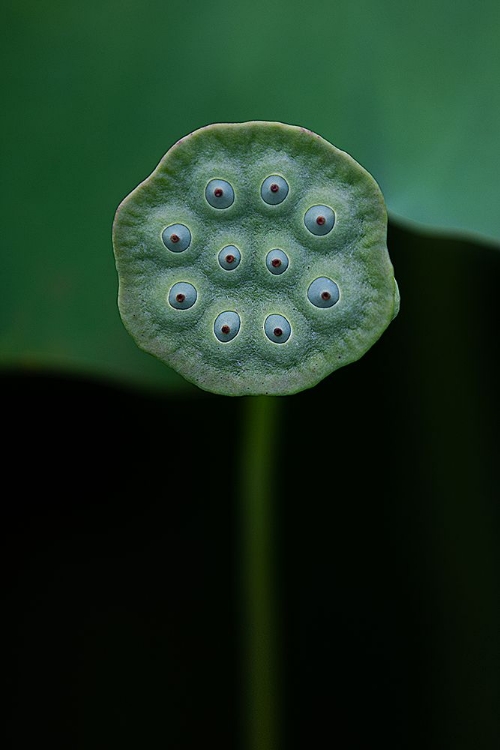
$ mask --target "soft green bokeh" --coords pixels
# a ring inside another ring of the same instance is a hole
[[[319,1],[312,6],[294,0],[254,3],[111,0],[85,2],[10,0],[3,5],[1,46],[3,85],[1,125],[2,175],[2,277],[0,317],[0,363],[64,367],[145,384],[189,388],[180,378],[151,357],[139,351],[122,326],[116,304],[117,282],[111,246],[111,224],[117,204],[150,172],[173,143],[188,132],[211,122],[265,119],[307,126],[358,160],[380,183],[391,215],[432,227],[476,233],[487,239],[499,240],[500,104],[500,5],[496,2],[449,1],[410,3],[365,0]]]

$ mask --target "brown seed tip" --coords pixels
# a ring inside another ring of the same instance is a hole
[[[170,239],[172,243],[176,243],[179,242],[180,238],[177,234],[173,233],[170,237]]]
[[[270,186],[270,188],[271,192],[276,193],[279,191],[279,185],[276,183],[272,183]]]
[[[321,226],[325,224],[326,220],[325,217],[320,215],[316,219],[316,223]]]
[[[185,300],[185,295],[182,293],[178,293],[176,296],[176,301],[179,303],[183,303]]]
[[[222,188],[218,187],[219,188],[215,188],[214,192],[214,196],[218,198],[222,196],[223,195],[223,191]]]
[[[229,325],[226,324],[221,327],[221,332],[226,335],[230,333],[230,329]]]
[[[225,260],[228,264],[232,264],[235,260],[235,256],[231,254],[229,254],[225,256]]]
[[[282,262],[279,258],[274,258],[273,260],[272,258],[271,264],[274,268],[278,268],[281,266]]]
[[[282,329],[278,327],[276,327],[273,332],[276,337],[281,337],[283,333]]]
[[[321,294],[321,298],[326,301],[327,300],[328,300],[331,298],[331,294],[327,291],[323,291]]]

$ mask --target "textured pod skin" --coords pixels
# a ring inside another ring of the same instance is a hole
[[[288,395],[313,386],[331,372],[361,357],[376,341],[399,310],[399,295],[386,245],[387,215],[381,191],[371,175],[349,156],[307,129],[280,123],[255,121],[246,123],[213,124],[195,131],[172,146],[152,174],[119,205],[113,227],[113,242],[119,281],[119,309],[125,326],[140,347],[160,359],[201,388],[224,395],[274,394]],[[308,300],[307,289],[319,276],[333,280],[340,290],[338,301],[332,307],[318,308]],[[330,207],[336,216],[333,229],[325,235],[314,235],[303,222],[307,211],[316,204]],[[220,342],[214,334],[214,321],[225,310],[237,311],[241,324],[237,335],[229,342]],[[184,224],[191,231],[191,242],[184,252],[171,252],[161,239],[166,226]],[[212,207],[204,193],[211,180],[224,180],[234,190],[234,201],[225,209]],[[178,281],[193,284],[198,295],[190,309],[176,309],[167,303],[169,291]],[[270,175],[282,176],[290,187],[285,199],[276,205],[265,203],[260,192],[264,181]],[[291,334],[285,343],[276,344],[265,335],[264,320],[275,314],[284,316],[291,324]],[[270,249],[281,248],[290,260],[285,274],[271,274],[265,262]],[[227,245],[236,245],[242,255],[237,267],[229,273],[220,267],[219,252]]]

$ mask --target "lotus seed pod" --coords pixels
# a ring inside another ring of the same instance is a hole
[[[199,129],[179,141],[168,151],[152,174],[121,203],[114,218],[113,241],[119,281],[119,307],[123,322],[139,346],[203,389],[224,395],[291,394],[313,386],[335,370],[360,358],[377,340],[399,310],[399,294],[386,244],[387,216],[382,194],[375,180],[354,159],[307,129],[278,122],[218,123]]]

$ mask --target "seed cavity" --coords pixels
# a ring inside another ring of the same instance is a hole
[[[307,292],[307,296],[310,302],[315,306],[319,308],[328,308],[333,306],[338,302],[340,294],[338,285],[334,281],[327,277],[319,277],[310,284]]]
[[[289,191],[289,186],[287,182],[283,177],[276,175],[271,175],[264,180],[261,187],[261,196],[264,202],[270,205],[277,205],[283,202],[287,196]]]
[[[170,289],[168,297],[169,304],[175,309],[184,310],[191,308],[195,303],[197,299],[197,290],[191,283],[185,282],[177,282]]]
[[[291,332],[291,327],[289,321],[283,316],[279,314],[271,314],[266,319],[264,325],[264,331],[269,340],[275,343],[281,344],[286,342],[290,338]]]
[[[216,337],[219,341],[224,343],[233,340],[239,333],[241,322],[238,313],[231,311],[224,311],[218,315],[214,323],[214,332]]]
[[[232,205],[234,201],[234,191],[229,182],[221,179],[212,179],[207,185],[205,191],[205,196],[208,203],[213,207],[219,209],[226,209]]]
[[[335,222],[335,213],[330,207],[323,205],[314,205],[307,210],[304,217],[304,223],[307,229],[313,234],[319,236],[323,236],[327,234],[333,229]]]
[[[191,233],[188,227],[183,224],[172,224],[164,229],[162,233],[162,240],[167,249],[173,252],[183,252],[188,248],[191,242]]]
[[[266,259],[266,264],[269,271],[274,275],[280,275],[286,271],[289,265],[289,261],[288,257],[282,250],[278,249],[273,249],[267,254]]]
[[[221,249],[218,255],[218,259],[220,266],[224,269],[230,271],[236,269],[240,263],[241,259],[241,255],[240,251],[236,246],[232,245],[227,245]]]

